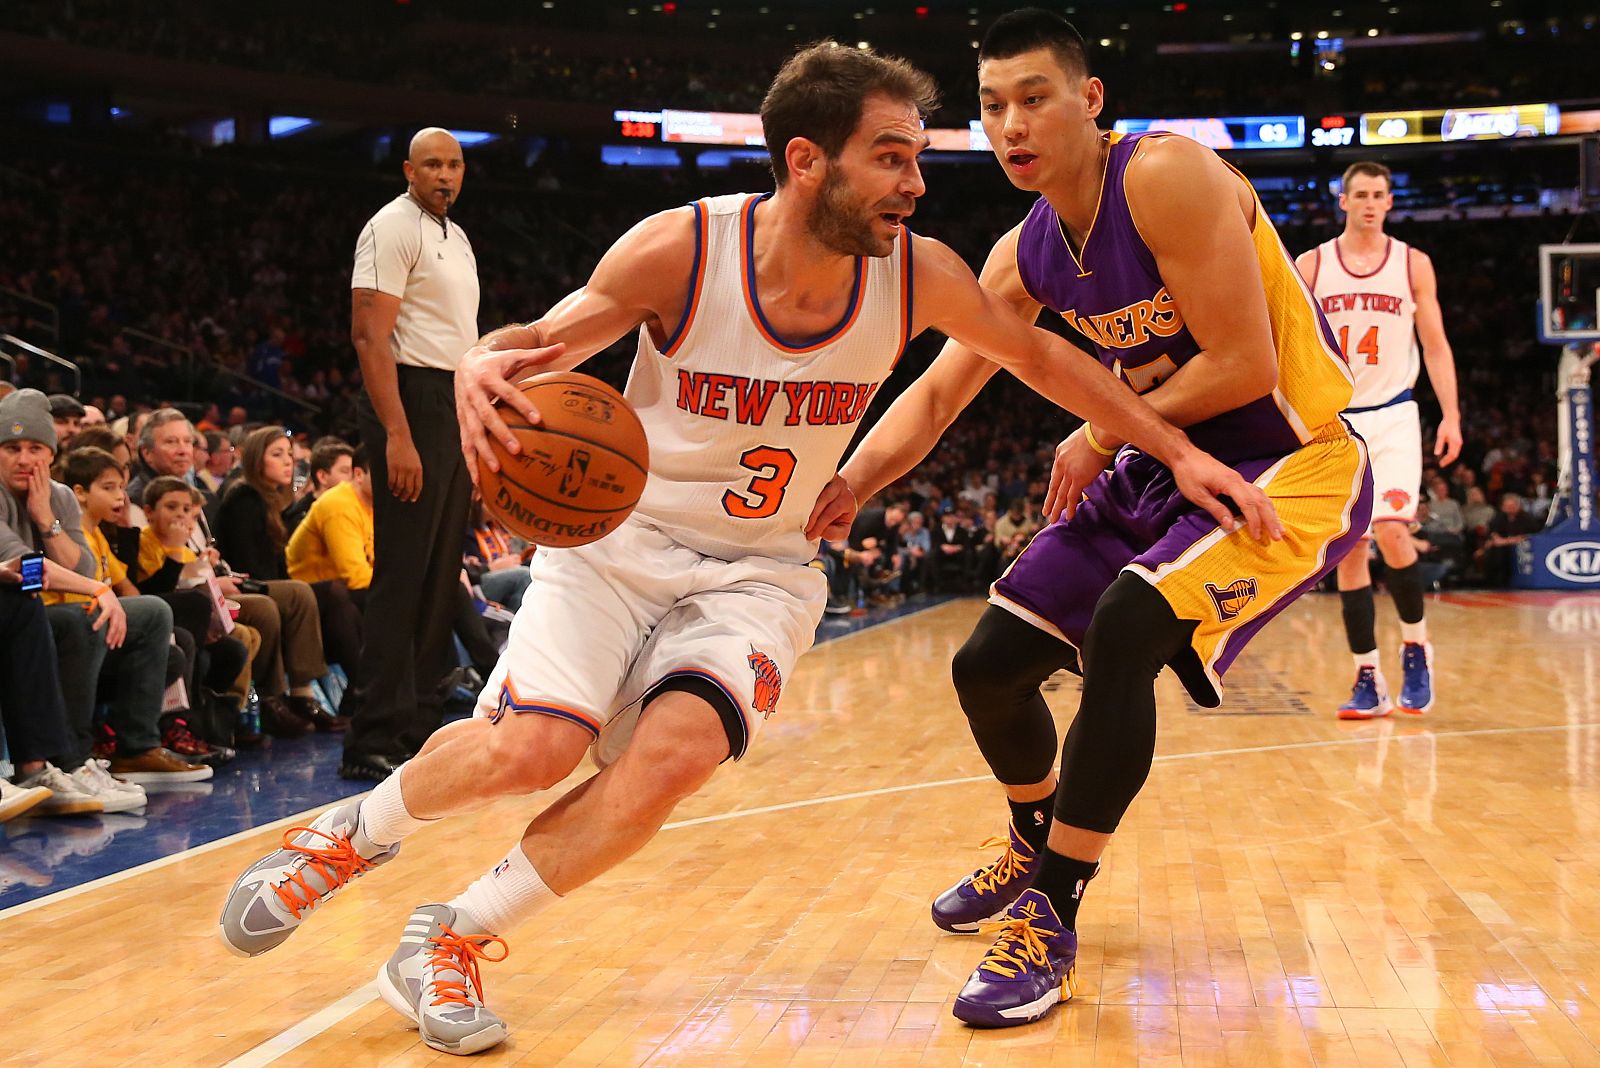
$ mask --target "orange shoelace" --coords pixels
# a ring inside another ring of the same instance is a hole
[[[435,997],[431,1004],[436,1007],[447,1004],[477,1005],[482,1003],[482,990],[478,964],[479,959],[492,963],[503,962],[509,955],[509,947],[502,938],[491,936],[460,936],[447,926],[441,924],[441,933],[429,939],[433,946],[429,964],[436,972],[442,970],[454,971],[464,976],[464,982],[435,979],[431,984]],[[497,943],[502,952],[498,957],[489,955],[487,948]]]
[[[1011,837],[988,838],[979,848],[988,849],[1004,845],[1006,851],[994,862],[976,872],[972,879],[973,888],[981,893],[988,893],[1005,884],[1024,872],[1024,865],[1033,858],[1025,858],[1015,850]]]
[[[980,926],[980,934],[998,934],[998,939],[985,956],[979,967],[1006,978],[1013,978],[1030,965],[1041,967],[1048,966],[1048,949],[1044,933],[1034,926],[1034,921],[1042,918],[1031,902],[1023,907],[1019,914],[999,921],[985,923]]]
[[[319,892],[306,882],[303,871],[294,871],[284,883],[274,888],[280,899],[296,919],[302,918],[302,912],[318,904],[324,894],[340,887],[353,877],[373,867],[371,862],[359,855],[348,837],[334,836],[312,827],[295,827],[285,830],[283,838],[283,848],[304,854],[308,859],[306,866],[321,876],[328,886],[328,891]],[[306,833],[320,837],[332,844],[328,849],[296,844],[293,838]]]

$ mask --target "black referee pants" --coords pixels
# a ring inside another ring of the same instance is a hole
[[[13,764],[44,760],[71,764],[76,748],[68,728],[56,649],[44,606],[34,595],[21,592],[14,586],[0,585],[0,723],[4,723],[1,732]]]
[[[451,626],[455,601],[452,593],[461,569],[471,483],[461,451],[451,372],[400,366],[398,379],[400,396],[423,469],[422,491],[416,502],[402,502],[389,491],[386,458],[387,436],[368,399],[363,396],[358,413],[362,439],[369,451],[374,507],[374,573],[365,603],[363,644],[354,681],[341,709],[353,716],[344,744],[347,755],[395,758],[415,752],[442,721],[441,682],[454,664]]]

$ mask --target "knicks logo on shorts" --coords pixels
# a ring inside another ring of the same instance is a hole
[[[1239,578],[1222,588],[1208,582],[1205,587],[1216,608],[1219,620],[1225,622],[1233,620],[1257,595],[1258,587],[1256,578]]]
[[[1399,489],[1390,489],[1383,494],[1383,498],[1394,511],[1404,511],[1411,501],[1411,495],[1406,491]]]
[[[775,710],[781,694],[782,679],[780,673],[772,659],[766,654],[752,647],[751,653],[746,659],[755,676],[752,705],[754,711],[761,714],[764,719],[769,717]]]

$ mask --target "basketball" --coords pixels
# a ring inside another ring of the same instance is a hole
[[[573,372],[550,372],[528,379],[519,387],[540,412],[541,424],[529,425],[520,415],[501,408],[522,450],[513,455],[492,435],[489,440],[501,470],[497,472],[480,462],[479,482],[486,509],[511,531],[543,547],[571,547],[595,541],[618,527],[634,509],[645,486],[649,464],[647,439],[639,418],[621,394],[597,378]]]

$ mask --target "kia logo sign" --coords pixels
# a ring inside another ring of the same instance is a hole
[[[1555,576],[1577,583],[1600,583],[1600,542],[1581,541],[1565,543],[1551,550],[1545,558],[1545,567]]]

